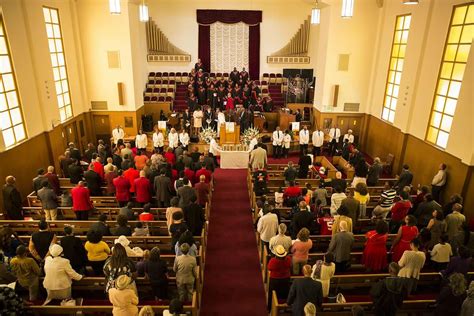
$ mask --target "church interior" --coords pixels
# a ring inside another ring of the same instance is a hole
[[[0,315],[299,315],[474,315],[474,216],[474,109],[474,0],[0,0],[0,259]]]

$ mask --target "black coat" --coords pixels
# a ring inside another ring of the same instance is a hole
[[[15,186],[11,185],[5,184],[2,190],[3,201],[3,205],[4,209],[7,213],[10,220],[23,220],[21,195]]]
[[[312,213],[308,211],[304,211],[298,210],[294,215],[291,223],[292,229],[292,238],[295,239],[299,231],[303,228],[307,228],[310,232],[312,231],[315,224],[315,222],[314,217]]]
[[[304,306],[309,302],[313,303],[315,306],[320,307],[322,306],[323,297],[322,288],[321,282],[316,281],[309,277],[298,279],[294,279],[294,280],[291,286],[287,300],[287,304],[291,306],[293,316],[304,316]]]
[[[184,210],[184,218],[189,230],[192,232],[193,236],[200,236],[202,232],[202,231],[205,221],[204,211],[202,207],[196,203],[191,203],[191,204],[185,207]]]
[[[85,266],[87,262],[87,255],[84,246],[82,242],[78,237],[72,236],[66,236],[61,239],[61,245],[63,248],[63,254],[65,258],[69,260],[73,269],[77,271]]]
[[[68,169],[71,183],[75,184],[79,183],[82,179],[83,170],[81,166],[76,164],[71,164]]]
[[[101,186],[102,180],[99,175],[99,174],[92,170],[89,170],[84,173],[84,177],[87,184],[87,187],[90,191],[90,195],[93,196],[100,196],[102,195],[102,191]]]

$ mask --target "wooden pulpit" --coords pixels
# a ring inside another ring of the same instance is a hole
[[[220,137],[219,143],[221,146],[225,144],[239,144],[240,142],[240,125],[238,125],[234,123],[234,127],[233,131],[228,130],[225,123],[222,123],[220,127],[220,133],[219,137]]]
[[[264,116],[260,113],[254,113],[253,121],[254,127],[255,128],[256,128],[261,132],[265,131],[264,130],[264,124],[266,120],[265,116]]]
[[[291,122],[294,122],[295,120],[295,115],[288,113],[290,112],[284,111],[279,111],[279,121],[278,119],[279,125],[281,130],[286,130],[290,128]]]

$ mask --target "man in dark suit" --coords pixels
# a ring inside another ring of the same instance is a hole
[[[43,183],[46,182],[48,182],[48,180],[44,174],[45,172],[43,168],[41,168],[37,170],[37,176],[32,180],[33,184],[33,189],[36,195],[37,195],[38,190],[39,190],[43,187]]]
[[[179,206],[182,210],[183,209],[191,203],[191,199],[192,197],[196,197],[196,193],[195,189],[190,186],[190,183],[188,178],[187,177],[183,177],[183,186],[180,187],[177,191],[177,195],[179,199]]]
[[[15,185],[16,179],[12,176],[7,176],[5,181],[7,181],[2,190],[3,202],[3,208],[7,213],[8,219],[13,220],[23,220],[22,207],[22,203],[21,196]]]
[[[84,177],[87,184],[87,187],[90,191],[91,196],[100,196],[102,195],[102,191],[101,186],[102,180],[98,173],[94,171],[94,166],[92,163],[89,167],[89,170],[84,173]]]
[[[190,204],[184,208],[183,213],[184,211],[184,217],[186,224],[191,232],[192,232],[193,236],[200,236],[205,222],[205,217],[203,208],[197,203],[197,196],[193,195],[190,199]]]
[[[74,143],[72,142],[71,141],[68,145],[69,147],[70,157],[73,159],[77,159],[75,160],[80,161],[81,159],[81,154],[79,150],[79,149],[76,148]]]
[[[166,176],[166,172],[165,169],[161,170],[161,171],[159,176],[155,177],[154,182],[154,189],[156,193],[156,198],[158,205],[158,207],[169,207],[170,203],[171,195],[171,182],[170,178]]]
[[[291,287],[289,293],[287,300],[287,304],[291,307],[293,316],[305,316],[304,309],[305,305],[309,302],[320,308],[322,305],[323,295],[321,282],[313,280],[311,277],[312,269],[310,265],[304,265],[303,270],[304,278],[294,279]]]
[[[95,231],[101,233],[102,236],[111,236],[110,228],[109,227],[106,222],[107,218],[107,215],[105,214],[100,214],[97,222],[93,223],[90,227],[89,231]]]
[[[412,182],[413,178],[413,174],[409,170],[409,165],[405,164],[401,173],[400,174],[398,179],[394,185],[394,188],[396,188],[398,194],[400,194],[405,186],[410,186]]]
[[[79,183],[82,179],[83,174],[83,170],[79,163],[79,161],[75,159],[73,159],[73,162],[69,165],[68,170],[68,171],[70,178],[70,182],[74,184],[75,184]]]
[[[299,204],[299,211],[294,214],[293,217],[291,224],[292,230],[292,238],[295,239],[299,231],[303,228],[307,228],[311,233],[315,219],[314,218],[313,214],[308,210],[307,205],[305,201],[300,201]]]
[[[341,188],[342,192],[345,192],[347,187],[347,183],[345,179],[342,179],[342,173],[338,171],[337,173],[336,171],[336,178],[331,180],[331,187],[334,188],[338,187]]]

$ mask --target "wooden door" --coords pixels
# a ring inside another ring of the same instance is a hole
[[[348,117],[350,116],[346,117],[338,117],[338,121],[339,127],[341,130],[341,135],[342,135],[346,134],[349,129],[351,129],[353,133],[355,139],[355,143],[359,143],[359,140],[361,136],[361,131],[362,117],[358,116]]]
[[[64,131],[67,143],[73,142],[77,147],[77,148],[81,149],[80,146],[82,145],[79,143],[79,139],[78,137],[76,127],[76,121],[65,126]]]
[[[109,116],[107,115],[93,115],[93,121],[96,139],[97,140],[101,139],[105,141],[104,142],[108,143],[111,137],[111,130]]]

